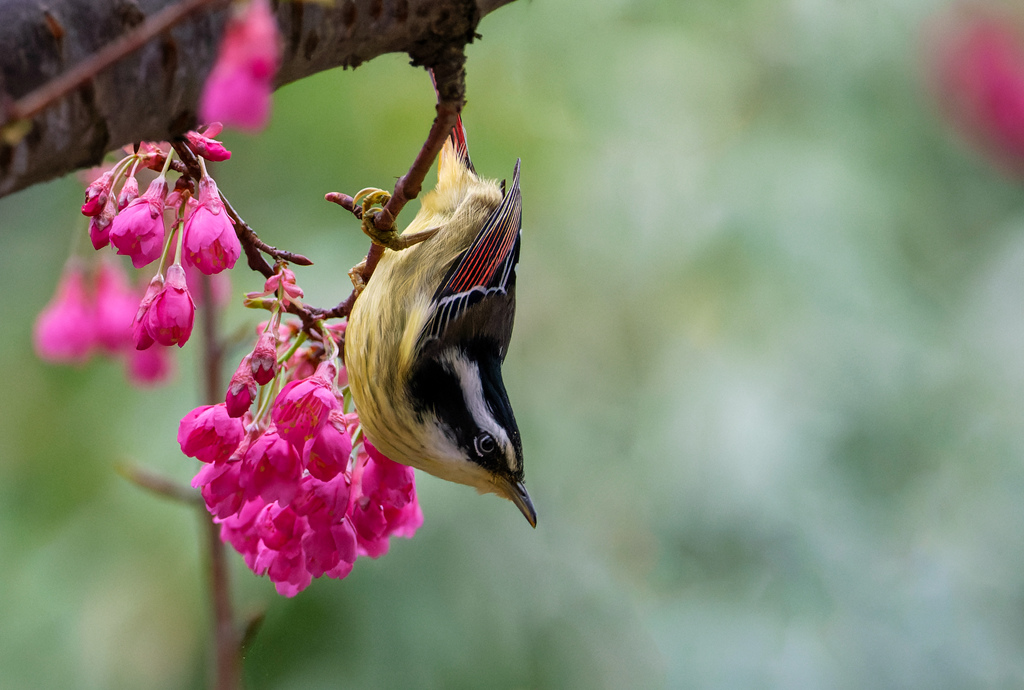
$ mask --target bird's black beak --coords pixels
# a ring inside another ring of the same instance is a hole
[[[531,499],[523,483],[521,481],[513,483],[509,482],[508,498],[517,506],[533,528],[536,528],[537,522],[536,512]]]

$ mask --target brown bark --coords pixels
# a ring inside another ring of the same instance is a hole
[[[99,162],[107,151],[141,140],[168,140],[195,126],[197,105],[203,83],[213,64],[226,13],[223,0],[210,0],[209,9],[201,9],[108,68],[104,69],[33,117],[30,132],[15,144],[0,142],[0,196]],[[414,64],[437,68],[472,39],[481,16],[512,0],[338,0],[332,5],[294,0],[278,4],[276,13],[284,44],[282,64],[276,80],[278,86],[335,66],[356,66],[386,52],[408,53]],[[6,0],[0,4],[0,107],[8,120],[13,104],[143,24],[149,18],[178,0]]]

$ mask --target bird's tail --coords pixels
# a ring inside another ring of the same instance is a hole
[[[451,146],[451,151],[463,165],[471,171],[475,173],[475,169],[472,163],[468,149],[468,141],[465,128],[462,121],[461,114],[458,114],[456,122],[442,151],[441,156],[444,157],[449,145]],[[440,96],[437,89],[436,79],[432,69],[428,69],[436,95]]]

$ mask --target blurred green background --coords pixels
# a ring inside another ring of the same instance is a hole
[[[584,3],[520,0],[484,18],[469,53],[466,120],[474,162],[485,176],[506,177],[523,158],[524,242],[519,273],[519,313],[505,375],[524,438],[528,485],[540,515],[534,532],[511,504],[418,475],[425,524],[413,540],[395,539],[389,556],[359,561],[349,579],[318,581],[293,600],[282,599],[231,553],[238,609],[266,611],[266,622],[244,663],[249,688],[1011,688],[1024,682],[1024,196],[949,134],[921,85],[921,29],[944,3],[931,1],[594,0]],[[174,443],[178,420],[200,401],[194,347],[184,348],[174,385],[150,392],[129,388],[118,364],[101,360],[79,370],[44,365],[31,352],[31,323],[52,293],[72,232],[81,230],[81,185],[71,177],[0,200],[4,390],[0,409],[0,688],[189,688],[203,685],[208,625],[198,521],[189,510],[146,494],[115,475],[113,465],[128,459],[186,481],[197,468]],[[317,266],[297,272],[311,304],[332,305],[349,293],[346,272],[367,247],[354,220],[322,199],[324,192],[393,185],[421,143],[433,114],[429,79],[394,55],[292,84],[276,94],[271,128],[259,137],[222,136],[235,156],[216,170],[220,186],[267,242],[312,256]],[[233,274],[235,294],[260,287],[260,279],[240,267]],[[230,323],[256,323],[236,305]]]

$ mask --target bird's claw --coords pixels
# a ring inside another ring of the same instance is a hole
[[[394,228],[383,230],[376,227],[375,221],[377,214],[370,211],[374,205],[384,206],[391,200],[391,194],[386,191],[376,188],[364,188],[355,194],[353,198],[353,204],[361,204],[363,211],[361,223],[362,231],[376,244],[396,251],[400,251],[432,237],[440,229],[436,227],[409,235],[402,235]]]

